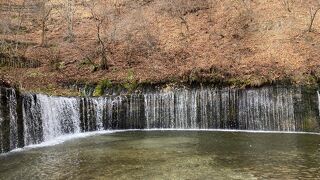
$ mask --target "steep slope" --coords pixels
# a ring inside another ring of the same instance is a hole
[[[16,1],[11,3],[20,8],[11,8],[6,2],[1,2],[0,11],[3,16],[1,29],[2,49],[3,53],[19,55],[27,59],[41,62],[40,67],[32,68],[19,68],[9,63],[3,65],[0,70],[0,78],[27,90],[58,91],[63,85],[76,83],[85,84],[94,84],[104,80],[109,80],[115,83],[137,82],[142,83],[165,83],[172,82],[176,83],[205,82],[222,83],[233,86],[258,86],[279,81],[288,81],[295,84],[315,84],[319,81],[320,73],[319,46],[320,17],[316,18],[311,32],[307,32],[310,21],[310,9],[318,7],[316,1],[240,0],[131,0],[109,1],[76,1],[72,20],[74,37],[70,40],[67,35],[68,22],[65,13],[64,2],[59,0],[46,3],[52,8],[46,24],[46,46],[40,46],[42,30],[41,25],[41,14],[34,2],[25,3]],[[99,68],[101,56],[101,48],[98,37],[97,25],[99,25],[99,34],[105,46],[104,52],[108,61],[109,69],[103,70]]]

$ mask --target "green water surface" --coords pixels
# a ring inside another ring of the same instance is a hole
[[[224,132],[163,131],[135,131],[131,132],[120,132],[112,134],[107,134],[72,140],[55,146],[32,149],[0,156],[0,179],[109,179],[235,179],[320,179],[320,136],[307,134],[278,134],[256,133]]]

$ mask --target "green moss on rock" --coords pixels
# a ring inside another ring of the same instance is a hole
[[[111,81],[106,79],[107,80],[104,80],[100,81],[100,82],[96,87],[93,93],[93,96],[102,96],[104,94],[104,90],[107,88],[113,87],[112,86],[112,85]]]

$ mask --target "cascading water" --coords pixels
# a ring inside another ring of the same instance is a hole
[[[59,136],[66,134],[75,133],[80,133],[79,107],[77,99],[73,98],[56,98],[50,97],[43,95],[37,95],[38,101],[40,105],[40,114],[42,115],[41,120],[42,121],[43,137],[44,141],[47,141]]]
[[[1,100],[0,107],[0,137],[0,153],[8,150],[17,148],[18,146],[18,130],[17,109],[17,102],[16,91],[13,90],[8,88],[1,88],[0,91],[0,102]]]
[[[14,89],[6,88],[0,88],[0,153],[9,151],[16,148],[48,141],[64,135],[91,131],[125,129],[224,129],[269,131],[320,132],[319,128],[320,96],[319,92],[312,94],[304,93],[302,88],[284,87],[265,87],[261,88],[242,90],[225,88],[221,89],[215,88],[201,88],[183,89],[166,92],[157,91],[123,96],[89,97],[54,97],[38,94],[19,94]]]
[[[269,88],[263,88],[254,90],[234,90],[226,89],[220,90],[204,89],[184,90],[169,93],[147,94],[144,96],[145,102],[145,111],[148,124],[148,128],[157,128],[200,129],[228,129],[251,130],[284,131],[296,131],[296,122],[294,108],[294,91],[285,89],[278,89],[274,90]]]
[[[8,107],[7,107],[9,111],[10,125],[10,149],[13,149],[18,147],[18,130],[17,113],[16,109],[17,107],[17,101],[16,92],[7,89],[6,91],[8,99]]]

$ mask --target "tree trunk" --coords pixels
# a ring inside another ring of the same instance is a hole
[[[45,46],[45,21],[42,21],[42,25],[41,23],[42,27],[41,38],[41,46]]]
[[[69,41],[73,41],[74,36],[73,29],[73,23],[74,7],[74,1],[72,0],[66,0],[65,4],[66,8],[65,6],[66,13],[67,27],[67,37]]]
[[[100,46],[100,57],[101,55],[100,59],[101,57],[100,62],[100,69],[103,70],[108,70],[109,66],[108,68],[107,56],[105,51],[106,49],[105,45],[103,41],[100,36],[100,27],[102,23],[101,21],[97,26],[97,36]]]
[[[106,55],[105,50],[104,52],[104,48],[101,53],[100,68],[103,70],[108,70],[109,67],[108,66]]]

